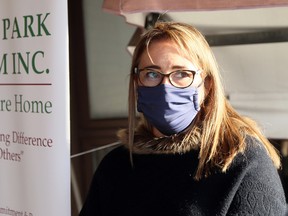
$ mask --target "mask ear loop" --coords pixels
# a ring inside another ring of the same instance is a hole
[[[193,102],[195,110],[198,111],[200,110],[199,100],[198,89],[197,87],[196,90],[194,94],[193,93],[193,98],[194,104]]]
[[[137,67],[134,67],[133,71],[134,81],[135,82],[137,87],[138,87],[138,83],[139,79],[138,75],[139,71]]]
[[[200,76],[200,74],[203,72],[201,71],[203,70],[199,69],[195,71],[195,76],[198,75]],[[202,76],[201,78],[202,80],[202,82],[197,86],[195,87],[198,88],[203,84],[204,80],[203,81]]]
[[[196,90],[194,94],[193,95],[194,107],[196,111],[199,111],[200,109],[199,98],[198,89],[204,84],[204,80],[206,80],[201,78],[202,80],[200,84],[196,87]],[[200,75],[202,71],[203,70],[199,69],[197,70],[195,75]]]

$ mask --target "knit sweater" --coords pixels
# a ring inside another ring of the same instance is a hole
[[[193,178],[195,174],[198,164],[198,155],[199,151],[193,150],[183,154],[133,154],[133,169],[130,160],[129,152],[125,147],[120,147],[113,150],[103,159],[93,178],[90,190],[85,203],[81,211],[80,216],[197,216],[220,216],[224,215],[251,216],[281,216],[285,214],[286,208],[286,202],[284,193],[278,173],[262,144],[255,139],[249,137],[247,147],[244,153],[239,153],[226,173],[216,171],[209,176],[197,181]]]

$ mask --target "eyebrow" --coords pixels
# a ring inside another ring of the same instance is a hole
[[[161,70],[161,67],[156,65],[148,65],[150,66],[146,66],[140,70],[147,69],[157,69]],[[186,67],[178,65],[174,65],[172,68],[172,70],[177,69],[187,69],[188,70]]]

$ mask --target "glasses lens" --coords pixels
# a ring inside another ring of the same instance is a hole
[[[169,77],[170,79],[171,84],[175,86],[176,87],[181,87],[179,88],[187,87],[192,84],[194,76],[193,71],[178,70],[180,71],[175,71],[171,73]]]
[[[189,86],[192,84],[194,77],[194,71],[186,70],[180,70],[174,71],[169,74],[162,74],[162,73],[152,69],[142,69],[144,70],[140,70],[138,74],[139,80],[141,84],[147,87],[154,87],[158,85],[162,82],[164,76],[168,76],[171,84],[176,87],[180,88],[184,88]]]
[[[139,73],[139,79],[141,83],[145,86],[149,87],[153,87],[158,85],[162,82],[163,76],[161,73],[153,70],[147,69],[143,70],[142,69]]]

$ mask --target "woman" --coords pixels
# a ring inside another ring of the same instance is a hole
[[[129,96],[129,129],[119,131],[119,137],[123,145],[109,153],[103,160],[95,174],[88,196],[80,215],[127,216],[147,216],[230,215],[285,215],[286,203],[282,186],[276,168],[280,168],[280,159],[275,149],[261,133],[258,127],[252,120],[242,117],[230,106],[225,97],[220,80],[219,70],[211,50],[201,33],[194,28],[185,24],[169,22],[165,23],[160,22],[143,35],[134,52],[131,70]],[[140,122],[136,125],[136,103],[140,116]]]

